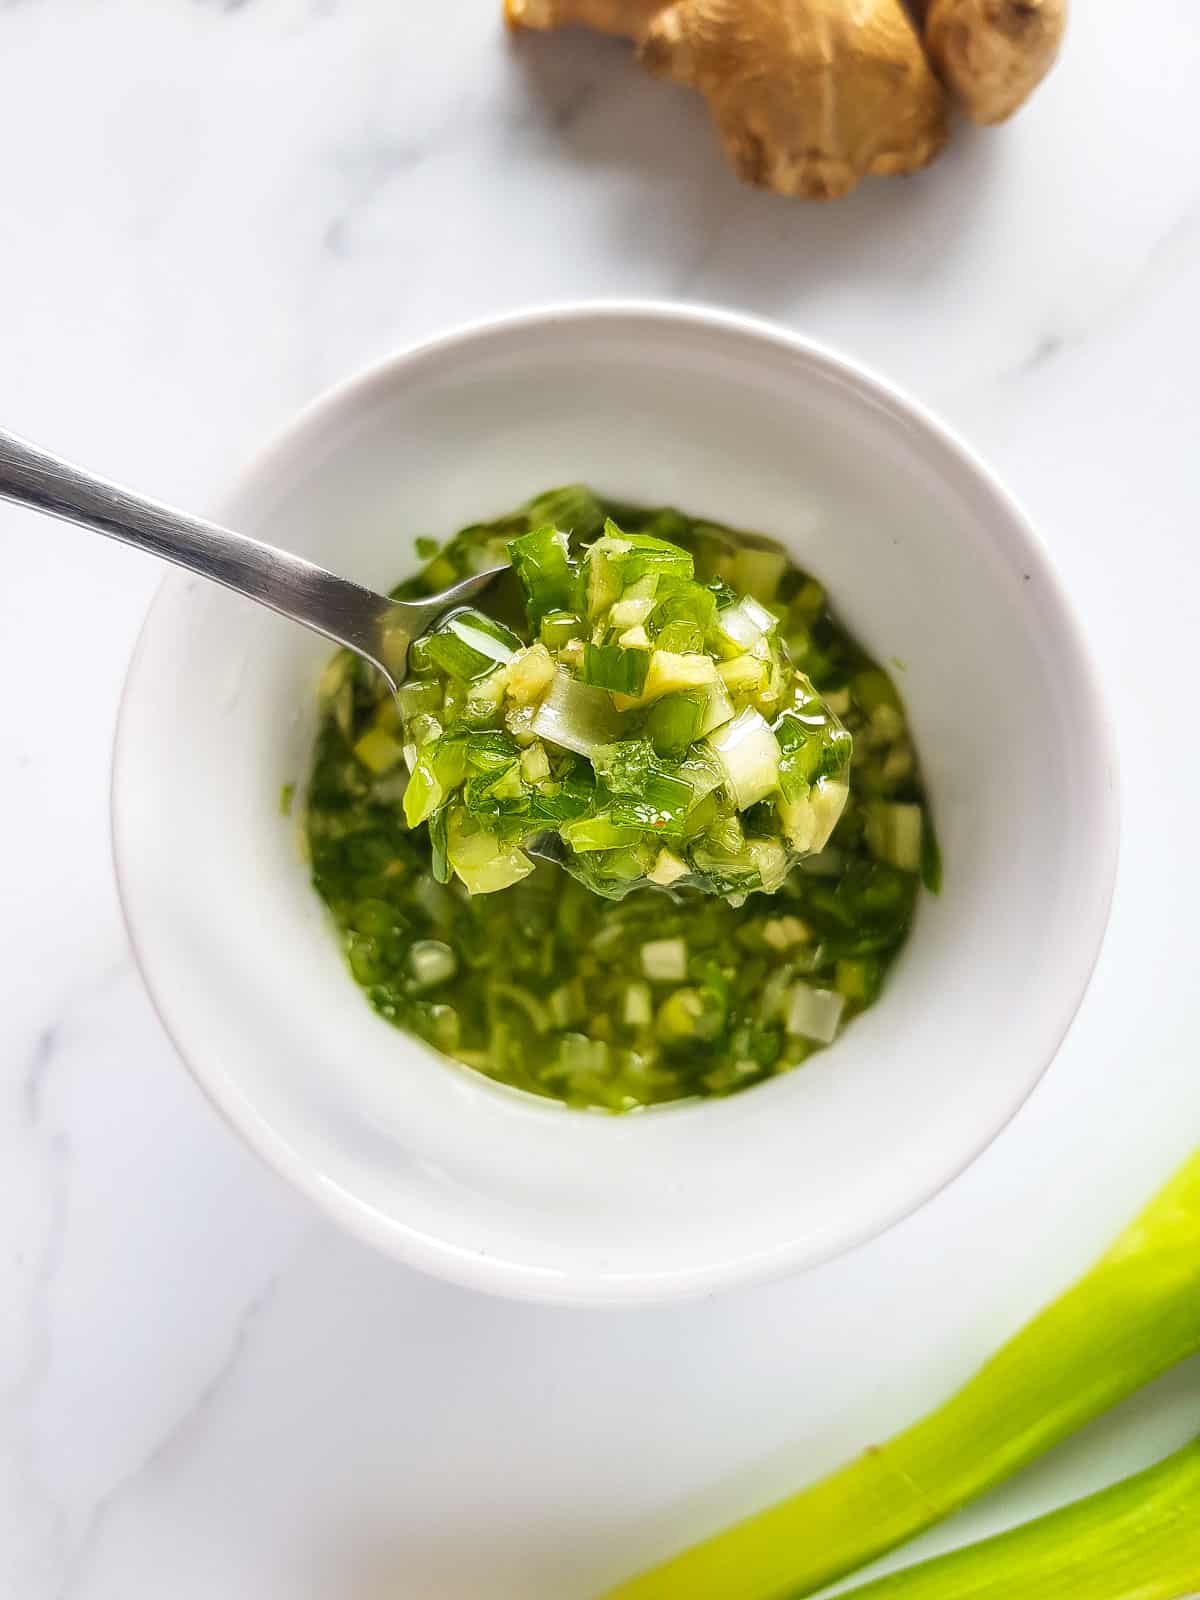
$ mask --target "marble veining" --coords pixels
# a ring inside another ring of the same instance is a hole
[[[871,185],[832,208],[794,206],[740,187],[724,167],[700,101],[639,74],[623,44],[586,37],[506,38],[494,0],[380,6],[339,0],[0,0],[0,141],[10,154],[0,226],[0,394],[4,423],[183,504],[204,505],[265,436],[323,387],[369,359],[468,319],[548,299],[635,295],[709,300],[778,319],[874,365],[957,423],[1034,514],[1101,658],[1123,747],[1124,850],[1113,927],[1087,1002],[1048,1079],[995,1147],[937,1202],[880,1241],[811,1276],[686,1307],[589,1315],[484,1300],[406,1272],[344,1237],[258,1164],[211,1111],[174,1055],[139,984],[119,915],[106,833],[109,747],[124,669],[158,573],[134,554],[0,506],[1,819],[3,823],[0,1166],[0,1595],[18,1600],[478,1600],[585,1600],[629,1568],[794,1485],[925,1407],[1081,1266],[1200,1136],[1200,1025],[1185,967],[1200,879],[1192,838],[1200,765],[1190,734],[1200,593],[1195,441],[1200,432],[1200,201],[1194,161],[1200,18],[1175,0],[1143,0],[1135,49],[1120,0],[1080,6],[1063,66],[1028,110],[1002,132],[961,130],[945,160],[917,179]],[[1200,1424],[1200,1373],[1167,1378],[1111,1420],[920,1545],[921,1554],[1025,1517],[1153,1459]],[[46,649],[47,608],[67,649]]]
[[[236,1316],[228,1349],[214,1371],[140,1462],[96,1499],[66,1561],[57,1592],[60,1600],[79,1593],[88,1580],[90,1552],[102,1541],[106,1524],[123,1501],[136,1495],[139,1484],[152,1474],[169,1467],[174,1457],[188,1450],[194,1434],[204,1429],[226,1386],[241,1361],[261,1315],[270,1302],[278,1286],[278,1275],[273,1275]]]

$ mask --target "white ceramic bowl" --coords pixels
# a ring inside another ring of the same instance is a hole
[[[129,678],[116,749],[113,825],[124,906],[145,979],[178,1048],[219,1108],[269,1162],[358,1234],[411,1263],[462,1283],[515,1295],[582,1303],[658,1300],[804,1267],[843,1251],[903,1217],[962,1170],[1005,1125],[1046,1069],[1084,993],[1108,915],[1118,836],[1113,741],[1095,675],[1044,549],[1016,506],[963,445],[911,402],[849,362],[775,328],[717,312],[653,305],[598,305],[536,312],[470,328],[389,361],[323,398],[257,460],[221,513],[232,524],[382,588],[413,566],[413,539],[499,514],[550,484],[580,479],[627,500],[666,503],[773,534],[829,585],[840,612],[880,659],[896,662],[928,775],[945,862],[945,892],[923,900],[914,932],[880,1003],[805,1068],[732,1098],[619,1118],[576,1112],[505,1089],[438,1057],[375,1017],[346,971],[277,803],[281,784],[307,772],[314,678],[329,649],[316,637],[212,586],[171,574],[152,607]]]

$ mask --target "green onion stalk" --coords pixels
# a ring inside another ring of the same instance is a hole
[[[845,1592],[840,1600],[1062,1600],[1179,1600],[1200,1591],[1200,1442],[1199,1438],[1162,1463],[1119,1484],[1014,1530]]]
[[[1200,1350],[1200,1156],[1200,1149],[1083,1279],[1018,1333],[952,1398],[924,1419],[819,1482],[610,1591],[610,1600],[798,1600],[857,1570],[949,1516],[1146,1383]],[[1114,1591],[1151,1600],[1157,1589]]]

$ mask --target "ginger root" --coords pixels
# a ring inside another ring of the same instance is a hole
[[[912,172],[931,162],[947,138],[944,93],[925,56],[916,31],[900,0],[652,0],[506,0],[506,16],[513,27],[552,28],[576,22],[636,40],[642,62],[655,74],[698,88],[705,96],[732,164],[743,179],[783,194],[825,199],[845,195],[866,175]]]
[[[705,97],[727,153],[740,177],[779,193],[824,199],[848,194],[864,176],[915,172],[937,157],[947,139],[945,82],[976,122],[994,122],[1009,117],[1054,63],[1065,24],[1067,0],[909,0],[925,13],[923,42],[903,0],[503,0],[510,27],[543,30],[578,24],[635,41],[642,64],[660,76],[697,88]]]
[[[565,26],[582,25],[598,31],[636,40],[640,39],[656,12],[661,11],[670,0],[505,0],[505,18],[511,27],[546,31]]]
[[[932,0],[925,19],[925,45],[940,75],[964,105],[969,116],[979,124],[995,124],[1013,115],[1056,61],[1066,24],[1068,0]]]

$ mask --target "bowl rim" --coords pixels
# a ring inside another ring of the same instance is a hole
[[[413,1267],[462,1286],[516,1298],[576,1306],[649,1304],[691,1298],[744,1284],[774,1280],[836,1259],[891,1230],[952,1186],[1006,1130],[1048,1072],[1080,1008],[1096,968],[1111,914],[1121,840],[1117,737],[1090,645],[1042,537],[1018,500],[954,427],[870,365],[767,318],[698,302],[625,297],[550,302],[471,320],[375,359],[326,388],[271,433],[213,498],[217,520],[261,478],[268,477],[351,404],[362,404],[406,374],[475,344],[558,326],[637,322],[733,336],[772,345],[847,386],[935,445],[1018,537],[1024,563],[1033,563],[1065,645],[1077,664],[1083,711],[1098,743],[1098,770],[1107,776],[1095,797],[1094,831],[1097,839],[1090,917],[1078,934],[1072,981],[1064,987],[1042,1060],[1015,1088],[1002,1115],[988,1133],[901,1203],[820,1248],[784,1246],[702,1266],[603,1276],[587,1269],[570,1276],[475,1254],[385,1217],[315,1169],[258,1110],[209,1075],[183,1043],[153,982],[139,940],[123,855],[119,792],[130,705],[152,618],[175,575],[168,567],[143,616],[122,686],[112,745],[109,789],[111,846],[119,904],[137,970],[167,1038],[210,1104],[271,1169],[359,1238]]]

